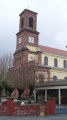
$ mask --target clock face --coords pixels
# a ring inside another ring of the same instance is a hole
[[[18,44],[21,44],[22,42],[22,38],[21,36],[18,40]]]
[[[34,43],[34,37],[30,37],[29,35],[29,43]]]

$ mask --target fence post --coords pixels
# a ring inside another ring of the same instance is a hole
[[[14,107],[14,99],[10,98],[8,98],[7,101],[7,111],[6,115],[8,116],[12,116],[13,115]]]

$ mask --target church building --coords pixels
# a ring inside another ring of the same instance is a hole
[[[49,98],[54,97],[59,105],[64,102],[64,99],[66,99],[67,87],[67,51],[62,50],[54,48],[49,47],[47,46],[39,45],[39,34],[40,34],[37,30],[37,14],[39,14],[35,12],[27,9],[26,9],[22,12],[21,12],[19,16],[20,16],[19,27],[19,32],[15,35],[17,36],[16,45],[16,49],[14,55],[14,67],[15,69],[19,69],[21,67],[29,65],[31,67],[32,64],[36,66],[37,68],[37,72],[36,70],[37,76],[37,78],[34,92],[35,102],[36,102],[40,101],[44,99],[46,102],[48,99]]]

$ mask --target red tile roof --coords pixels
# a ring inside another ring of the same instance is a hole
[[[65,56],[67,57],[67,51],[62,50],[58,49],[45,46],[39,45],[39,47],[43,53],[44,52],[54,54],[58,55]]]

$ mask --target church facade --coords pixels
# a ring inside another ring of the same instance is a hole
[[[26,9],[22,12],[21,12],[19,16],[20,16],[19,27],[19,32],[15,35],[17,35],[16,48],[16,50],[14,54],[14,67],[15,69],[19,69],[22,65],[22,67],[25,66],[29,65],[30,68],[32,63],[34,65],[37,67],[37,71],[36,71],[38,75],[36,76],[38,76],[36,81],[35,94],[35,102],[37,98],[37,94],[40,89],[46,91],[44,92],[45,96],[45,102],[47,99],[47,94],[48,96],[47,90],[48,90],[47,88],[48,84],[46,86],[46,83],[48,83],[50,84],[49,88],[51,85],[49,82],[55,81],[54,82],[58,81],[62,81],[67,79],[67,51],[62,50],[49,47],[41,45],[39,45],[39,32],[37,30],[37,13],[33,11]],[[59,104],[61,104],[60,98],[61,94],[59,90],[58,95],[59,93]],[[52,88],[51,86],[50,90]],[[58,87],[57,90],[59,89]]]

